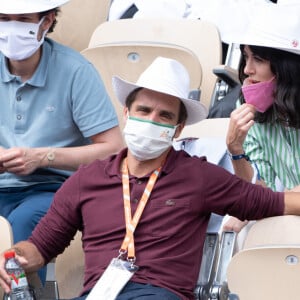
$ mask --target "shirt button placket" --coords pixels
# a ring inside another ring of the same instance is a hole
[[[22,87],[16,91],[15,100],[16,101],[15,106],[15,113],[16,119],[15,130],[19,131],[22,130],[23,130],[24,122],[24,116],[25,118],[23,103],[22,91]]]

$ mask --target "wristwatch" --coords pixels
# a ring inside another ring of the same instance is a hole
[[[49,148],[49,150],[46,156],[48,160],[48,166],[49,168],[51,164],[55,159],[55,155],[54,150],[53,148]]]
[[[227,153],[232,160],[239,160],[244,158],[245,160],[250,161],[250,160],[249,156],[244,153],[235,155],[231,154],[228,150]]]

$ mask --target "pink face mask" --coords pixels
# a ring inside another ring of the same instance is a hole
[[[262,113],[266,111],[269,107],[271,107],[274,101],[273,93],[275,88],[275,81],[273,77],[270,81],[261,82],[244,86],[242,88],[242,92],[244,96],[246,103],[251,104],[256,108],[256,110]]]

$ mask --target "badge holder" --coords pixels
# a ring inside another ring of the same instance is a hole
[[[91,291],[86,299],[89,300],[114,300],[118,295],[127,283],[138,269],[138,267],[134,263],[136,258],[128,258],[127,260],[123,260],[122,257],[125,253],[121,253],[117,258],[113,258],[108,266],[94,287]]]

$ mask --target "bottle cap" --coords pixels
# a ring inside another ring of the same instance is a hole
[[[4,256],[6,260],[12,258],[16,257],[15,256],[15,251],[13,250],[8,250],[10,251],[6,251],[4,254]]]

